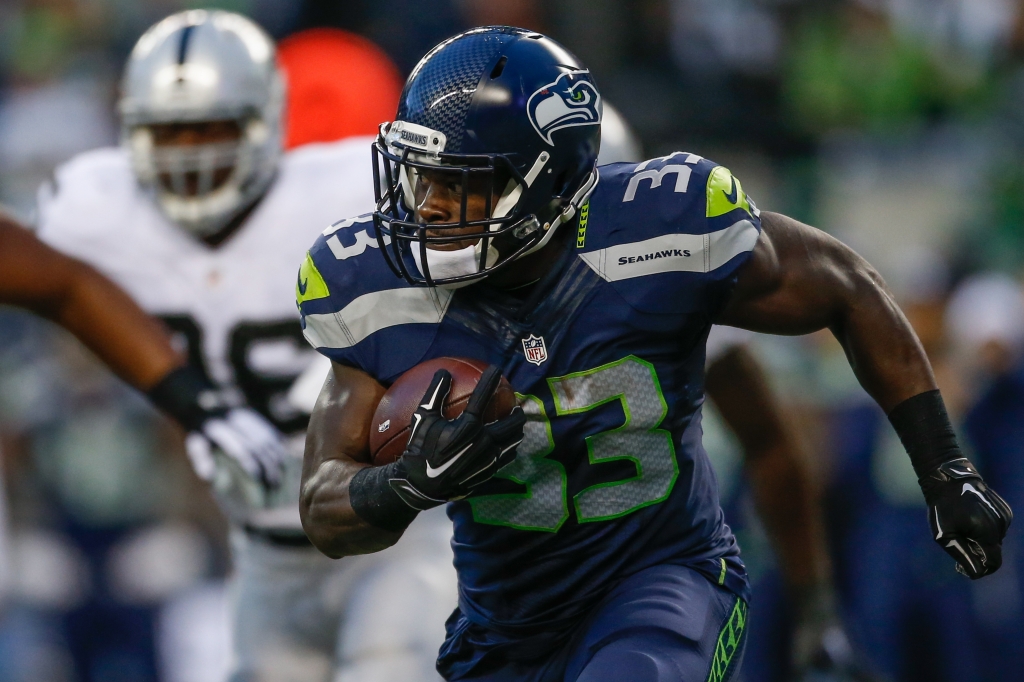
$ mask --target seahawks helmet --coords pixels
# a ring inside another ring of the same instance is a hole
[[[275,47],[270,37],[248,18],[230,12],[194,10],[171,15],[150,28],[137,42],[126,65],[119,107],[122,119],[122,142],[130,151],[134,171],[141,185],[152,193],[160,208],[171,220],[200,237],[215,234],[260,197],[272,182],[282,147],[282,118],[284,102],[284,81],[275,61]],[[153,125],[224,121],[237,125],[239,139],[223,142],[172,146],[155,143]]]
[[[412,71],[403,91],[394,122],[382,124],[372,150],[378,197],[374,220],[379,247],[394,273],[414,285],[457,287],[476,281],[545,246],[561,224],[569,221],[597,184],[596,159],[600,144],[602,112],[601,97],[588,69],[559,43],[537,33],[513,27],[482,27],[452,37],[431,50]],[[416,222],[415,189],[419,173],[450,174],[447,180],[461,187],[462,202],[458,221],[426,224]],[[468,187],[490,186],[483,219],[466,220]],[[470,241],[474,245],[454,251],[429,248]],[[451,268],[452,259],[462,259],[463,268]]]

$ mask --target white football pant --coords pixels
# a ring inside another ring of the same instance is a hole
[[[231,682],[434,682],[441,679],[434,667],[439,647],[444,640],[444,623],[457,604],[457,586],[451,547],[451,524],[442,507],[420,514],[396,546],[374,554],[331,560],[312,548],[297,548],[275,545],[237,530],[231,535],[236,565],[232,586],[235,668]]]

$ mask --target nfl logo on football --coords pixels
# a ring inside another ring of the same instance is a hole
[[[543,337],[539,337],[532,334],[527,338],[522,340],[524,352],[527,361],[538,366],[547,360],[548,356],[546,346]]]

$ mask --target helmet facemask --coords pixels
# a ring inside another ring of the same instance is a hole
[[[237,138],[190,144],[160,144],[156,128],[159,124],[134,126],[128,133],[128,143],[134,169],[141,184],[152,192],[163,213],[171,220],[193,234],[203,237],[217,233],[262,195],[274,175],[265,171],[274,167],[277,155],[268,146],[269,128],[260,118],[249,118],[219,122],[231,124],[238,131]]]
[[[523,175],[508,154],[453,154],[444,152],[445,138],[443,133],[400,121],[383,127],[373,148],[374,175],[378,179],[376,194],[375,228],[380,247],[391,269],[413,285],[456,288],[470,284],[503,269],[515,260],[545,246],[559,224],[570,219],[583,196],[551,201],[547,206],[533,207],[528,205],[528,191],[543,174],[550,155],[543,151]],[[422,174],[429,174],[433,180],[451,186],[461,199],[457,221],[418,223],[416,217],[416,188]],[[469,217],[469,198],[473,193],[485,196],[482,217]]]

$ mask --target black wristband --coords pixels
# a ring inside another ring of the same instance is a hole
[[[190,366],[182,366],[171,371],[146,393],[152,403],[177,421],[188,431],[196,430],[216,411],[203,406],[205,396],[214,397],[214,389],[200,371]]]
[[[926,476],[945,462],[963,457],[939,390],[932,390],[912,397],[902,402],[890,411],[888,416],[910,458],[919,481],[924,480]]]
[[[368,467],[362,469],[354,475],[349,484],[349,492],[350,504],[357,515],[369,524],[381,529],[393,532],[399,532],[407,528],[419,512],[406,504],[390,485],[390,479],[401,477],[400,462],[395,462],[384,466]]]

